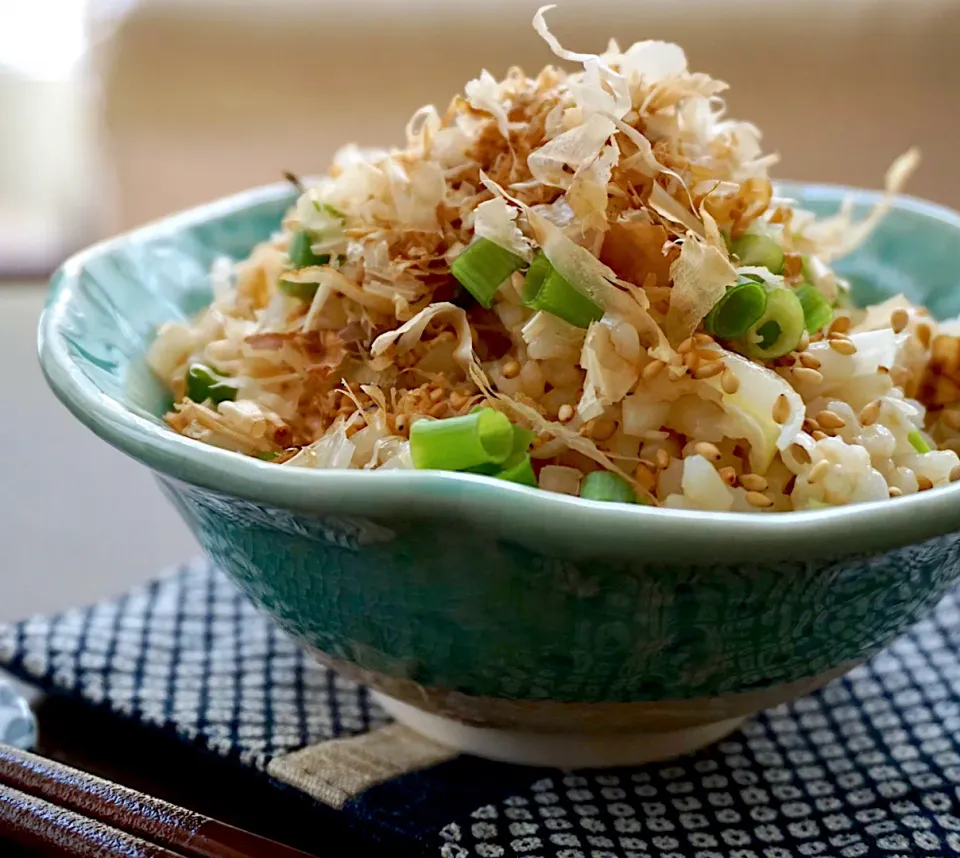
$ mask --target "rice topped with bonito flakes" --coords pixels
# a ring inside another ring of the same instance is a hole
[[[899,497],[960,478],[960,340],[900,295],[880,305],[856,310],[830,264],[865,241],[918,161],[913,150],[893,162],[882,200],[864,220],[854,221],[847,209],[821,221],[774,194],[768,171],[777,158],[763,153],[755,126],[725,117],[721,82],[690,70],[678,45],[649,41],[595,55],[565,51],[546,27],[543,9],[533,25],[559,58],[583,66],[573,73],[548,66],[532,79],[515,67],[500,81],[483,71],[442,114],[426,106],[409,120],[405,148],[389,151],[342,148],[325,178],[302,185],[278,232],[241,262],[215,265],[213,303],[189,323],[165,323],[148,354],[149,365],[174,393],[167,423],[183,436],[290,468],[424,469],[461,471],[598,500],[724,511],[789,511]]]

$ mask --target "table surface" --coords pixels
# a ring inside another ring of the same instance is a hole
[[[36,356],[36,328],[46,289],[38,283],[19,285],[0,282],[0,386],[13,406],[12,414],[0,422],[0,491],[5,499],[0,531],[0,622],[88,603],[122,590],[199,551],[192,537],[160,493],[147,469],[108,446],[84,427],[56,400],[44,381]]]

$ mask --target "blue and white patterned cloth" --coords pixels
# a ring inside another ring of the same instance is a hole
[[[952,594],[923,622],[866,665],[814,695],[763,714],[725,742],[673,763],[606,771],[572,773],[502,765],[461,756],[418,770],[405,772],[350,797],[338,810],[340,817],[395,853],[453,858],[757,858],[947,855],[960,853],[960,600]],[[0,665],[43,688],[74,696],[222,755],[243,771],[262,774],[273,761],[299,749],[374,730],[387,722],[364,689],[315,664],[247,603],[221,574],[199,560],[117,600],[0,629]],[[317,805],[318,818],[329,819],[330,810]]]

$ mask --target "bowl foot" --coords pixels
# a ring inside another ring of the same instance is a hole
[[[371,693],[382,708],[399,723],[436,742],[473,755],[497,761],[525,765],[564,768],[596,768],[635,765],[668,759],[692,752],[715,742],[737,729],[746,718],[740,717],[670,732],[563,733],[536,733],[474,726],[422,710],[376,691]]]

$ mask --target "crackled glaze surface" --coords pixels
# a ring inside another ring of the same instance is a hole
[[[719,514],[596,504],[465,474],[323,471],[279,467],[202,445],[168,431],[160,419],[168,398],[143,367],[142,356],[157,324],[196,312],[210,296],[207,269],[220,254],[238,258],[275,229],[291,196],[288,188],[272,187],[247,193],[137,231],[72,258],[57,274],[40,329],[41,362],[52,388],[75,415],[106,440],[153,468],[210,555],[294,636],[331,658],[361,670],[452,694],[525,701],[639,702],[742,692],[814,676],[879,649],[939,598],[960,571],[960,485],[889,502],[786,515]],[[960,312],[960,215],[913,200],[901,200],[869,242],[840,265],[861,302],[902,291],[943,317]],[[787,185],[782,192],[821,212],[835,209],[846,189]],[[878,197],[858,190],[856,207],[862,214]]]

